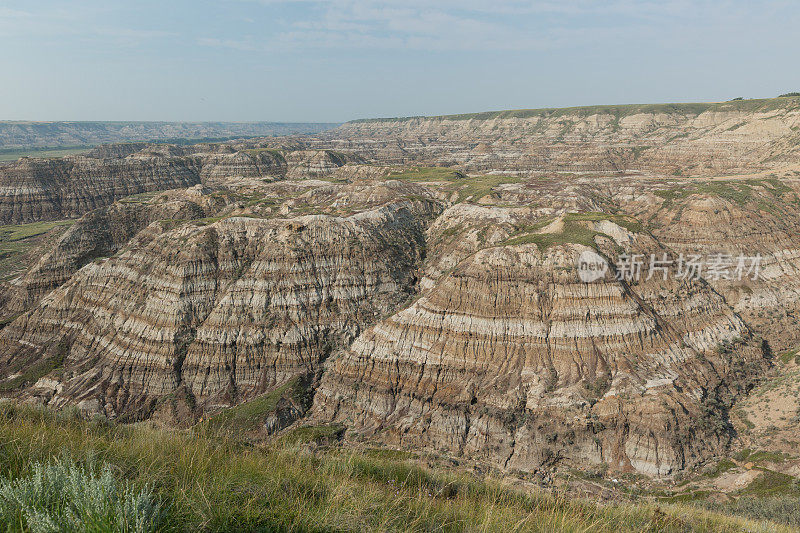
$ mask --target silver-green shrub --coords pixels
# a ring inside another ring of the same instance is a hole
[[[121,483],[116,480],[108,463],[100,467],[80,465],[71,460],[63,459],[57,461],[33,464],[28,475],[14,479],[0,479],[0,522],[8,531],[30,531],[34,533],[67,532],[148,532],[156,530],[162,516],[160,506],[148,488],[136,491],[129,483]]]

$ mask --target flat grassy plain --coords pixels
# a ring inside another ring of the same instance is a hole
[[[19,149],[0,149],[0,161],[13,161],[23,157],[56,158],[88,152],[93,147],[87,146],[66,146],[64,147],[54,147]]]
[[[167,430],[144,425],[117,425],[104,420],[85,421],[69,410],[61,413],[6,403],[0,406],[0,476],[9,481],[30,476],[33,465],[66,459],[82,464],[108,465],[119,482],[152,493],[163,511],[157,531],[408,531],[675,532],[794,531],[788,527],[725,515],[689,505],[652,503],[601,505],[535,490],[517,490],[492,477],[479,477],[463,472],[434,470],[420,466],[407,454],[390,450],[307,444],[302,437],[326,433],[305,430],[292,439],[283,438],[266,445],[252,445],[237,439],[234,433],[220,433],[207,430]],[[24,525],[6,524],[6,531],[26,531]]]
[[[22,272],[28,266],[24,260],[26,254],[39,244],[41,240],[47,233],[56,228],[66,228],[75,221],[69,220],[59,221],[37,222],[28,224],[0,226],[0,280],[8,279]]]

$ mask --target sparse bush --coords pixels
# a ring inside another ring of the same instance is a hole
[[[754,519],[768,519],[792,526],[800,526],[800,499],[793,496],[762,498],[742,497],[731,501],[725,502],[709,501],[702,504],[706,508],[723,513],[742,516]]]
[[[10,531],[19,530],[37,533],[71,531],[113,531],[142,533],[156,530],[160,519],[160,506],[147,488],[137,491],[129,483],[119,484],[107,464],[99,468],[80,465],[71,460],[63,459],[47,463],[35,462],[27,476],[0,480],[0,523],[6,524]]]
[[[800,96],[800,92],[790,92],[788,93],[787,93],[779,95],[779,97],[796,97]]]

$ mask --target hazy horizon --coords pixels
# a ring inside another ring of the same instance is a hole
[[[234,0],[158,3],[150,0],[129,4],[120,1],[40,2],[36,7],[19,0],[7,0],[0,7],[0,44],[7,52],[0,61],[5,83],[0,84],[0,120],[52,121],[313,122],[339,123],[361,118],[454,114],[495,110],[645,103],[717,102],[736,98],[767,98],[800,89],[800,73],[795,69],[800,5],[787,1],[575,1],[571,2],[498,0],[490,6],[473,0],[429,2],[418,0]]]

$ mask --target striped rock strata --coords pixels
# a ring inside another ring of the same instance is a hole
[[[534,244],[486,248],[463,260],[410,307],[378,323],[355,340],[351,347],[330,359],[315,398],[315,417],[336,421],[390,443],[414,447],[426,447],[507,467],[530,471],[563,461],[576,465],[608,463],[617,468],[661,475],[686,467],[724,449],[728,440],[725,407],[763,362],[762,350],[751,341],[747,326],[718,295],[702,282],[655,281],[630,284],[614,280],[610,273],[603,280],[590,284],[579,282],[575,267],[578,254],[587,247],[575,244],[554,246],[541,253]],[[723,341],[741,345],[734,356],[722,356],[714,349]],[[644,250],[659,249],[648,237],[638,237],[636,245]],[[607,253],[620,244],[600,235]]]
[[[16,162],[0,164],[0,224],[13,224],[78,217],[96,208],[108,205],[119,199],[134,194],[186,187],[201,184],[211,187],[224,187],[233,180],[257,178],[269,181],[275,179],[322,176],[331,173],[353,158],[326,150],[285,151],[268,148],[246,148],[231,144],[182,146],[125,144],[118,147],[100,147],[87,154],[54,159],[22,158]]]
[[[179,397],[198,409],[240,402],[300,374],[315,373],[321,361],[338,345],[346,345],[368,324],[395,310],[414,293],[417,266],[424,249],[425,222],[439,210],[435,202],[418,198],[388,204],[345,217],[319,215],[266,219],[233,216],[216,222],[175,223],[160,221],[149,225],[119,254],[84,266],[71,279],[41,299],[38,305],[1,330],[0,353],[7,376],[36,362],[51,361],[61,366],[55,383],[51,378],[30,389],[30,394],[56,406],[73,403],[124,419],[142,419],[158,411],[165,399]]]
[[[458,166],[467,172],[482,173],[493,171],[530,174],[546,171],[588,172],[637,170],[660,174],[711,175],[746,172],[800,162],[798,146],[800,118],[800,98],[778,98],[769,100],[752,100],[707,104],[684,104],[603,106],[494,112],[447,116],[353,121],[319,136],[326,141],[315,146],[357,152],[375,161],[390,164],[423,163],[442,166]]]

